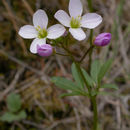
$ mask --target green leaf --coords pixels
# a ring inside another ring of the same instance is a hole
[[[101,91],[102,92],[98,92],[98,95],[106,96],[104,95],[116,96],[115,93],[111,92],[107,92]]]
[[[68,90],[79,92],[80,90],[79,86],[76,85],[73,81],[60,77],[53,77],[51,80],[56,86],[63,89]]]
[[[92,87],[93,87],[95,83],[94,82],[94,81],[84,69],[82,67],[82,71],[88,85]]]
[[[70,93],[64,93],[59,96],[62,98],[68,96],[88,96],[89,98],[89,94],[86,92],[81,93],[79,92],[72,92]]]
[[[59,96],[62,98],[68,96],[77,96],[82,95],[80,93],[76,92],[72,92],[70,93],[64,93]]]
[[[114,84],[105,84],[101,86],[101,88],[105,88],[116,89],[117,91],[118,87]]]
[[[91,96],[95,96],[99,93],[95,90],[91,91]]]
[[[10,123],[10,122],[17,121],[21,120],[26,118],[26,114],[25,111],[22,111],[17,114],[14,114],[10,112],[6,112],[0,119],[2,121],[6,121]]]
[[[0,119],[2,121],[12,122],[12,121],[16,120],[16,115],[12,114],[14,113],[6,112]]]
[[[107,95],[111,95],[110,92],[105,92],[101,91],[103,92],[98,92],[98,95],[102,95],[103,96]]]
[[[17,116],[17,120],[21,120],[26,118],[27,116],[25,111],[23,110],[19,112]]]
[[[78,85],[79,86],[83,88],[84,88],[84,82],[80,73],[78,69],[77,68],[75,63],[73,63],[71,67],[72,73],[74,79]]]
[[[21,107],[21,102],[20,95],[12,93],[7,97],[7,106],[10,112],[17,112]]]
[[[92,78],[93,78],[96,84],[98,81],[98,76],[101,66],[99,60],[96,60],[92,62],[91,69],[90,73]]]
[[[107,61],[102,65],[98,75],[98,83],[100,83],[103,78],[110,67],[113,61],[113,59],[110,59]]]

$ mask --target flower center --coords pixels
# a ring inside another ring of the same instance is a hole
[[[38,32],[38,37],[39,39],[43,39],[43,38],[47,37],[48,33],[47,33],[46,29],[43,28],[43,29],[39,26],[38,25],[36,29]]]
[[[75,18],[73,16],[70,22],[71,29],[72,28],[79,28],[81,26],[80,21],[81,21],[81,17],[79,16]]]

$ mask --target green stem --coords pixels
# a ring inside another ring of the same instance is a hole
[[[92,55],[93,49],[92,49],[89,54],[89,64],[88,69],[90,73],[90,68],[92,60]],[[87,0],[88,4],[88,5],[90,12],[93,12],[92,1],[93,0]],[[92,46],[93,34],[93,30],[91,28],[90,37],[90,48]]]
[[[89,85],[87,83],[82,71],[79,64],[77,63],[75,63],[77,68],[81,75],[83,80],[84,80],[84,82],[88,90],[89,96],[90,97],[93,109],[93,130],[97,130],[98,122],[98,114],[97,109],[96,96],[92,96],[91,93],[91,89]]]
[[[96,96],[93,97],[92,95],[91,100],[91,101],[93,109],[93,130],[97,130],[98,122],[98,114],[97,109]],[[92,57],[93,49],[92,48],[89,54],[89,74],[90,72],[91,67]],[[91,30],[90,35],[90,47],[94,46],[93,45],[93,30]],[[98,89],[99,91],[99,88]]]
[[[93,130],[97,130],[98,124],[98,114],[97,109],[96,96],[92,97],[91,96],[91,100],[93,108],[93,114],[94,112],[93,119]]]
[[[63,46],[62,46],[64,49],[68,54],[72,60],[76,65],[76,67],[82,77],[82,78],[84,81],[89,93],[90,98],[91,96],[91,89],[88,84],[84,76],[79,64],[75,59],[74,57],[69,50],[70,49],[68,49]]]
[[[94,47],[93,44],[86,52],[83,56],[79,62],[80,64],[82,62],[87,55]]]
[[[82,78],[83,79],[86,86],[88,90],[89,95],[91,98],[91,89],[87,82],[86,81],[86,80],[80,67],[79,63],[75,62],[77,70],[78,70]]]
[[[83,79],[86,86],[88,90],[88,93],[92,104],[93,110],[93,114],[94,112],[93,116],[94,120],[93,118],[93,130],[97,130],[98,122],[98,114],[97,109],[96,96],[92,96],[91,94],[91,90],[92,91],[90,86],[88,84],[81,69],[80,65],[75,59],[69,50],[70,49],[68,49],[63,46],[62,46],[64,49],[68,54],[72,60],[76,65],[76,67],[80,74],[82,78]],[[90,45],[92,45],[92,43],[93,31],[91,30],[91,31]],[[93,51],[91,51],[91,55],[89,56],[91,56]]]
[[[100,83],[98,83],[96,91],[99,92],[100,87]]]
[[[92,57],[93,47],[89,53],[89,63],[88,70],[90,71],[92,59]],[[93,30],[91,30],[90,35],[90,49],[93,45]]]
[[[90,12],[93,12],[92,4],[92,0],[87,0],[88,4],[88,5]]]
[[[70,56],[68,55],[67,55],[56,52],[55,54],[63,56]]]

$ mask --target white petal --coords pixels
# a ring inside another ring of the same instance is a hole
[[[73,37],[78,40],[80,41],[85,39],[86,38],[86,34],[84,32],[81,28],[75,29],[70,28],[69,30]]]
[[[30,51],[35,54],[37,53],[37,45],[46,44],[46,38],[42,39],[40,39],[36,38],[36,40],[35,38],[31,44],[30,49]]]
[[[60,10],[56,12],[54,17],[62,24],[67,27],[70,27],[70,22],[71,18],[69,16],[65,11],[61,10]]]
[[[35,27],[39,26],[43,29],[44,27],[46,30],[48,23],[48,17],[45,11],[40,9],[34,13],[33,18],[33,23]]]
[[[57,25],[54,25],[49,28],[48,28],[47,32],[48,30],[48,34],[47,38],[52,39],[56,39],[64,34],[64,33],[66,29],[64,28],[65,27],[59,24],[55,24]]]
[[[37,32],[35,28],[33,26],[29,25],[24,25],[26,26],[21,27],[18,33],[19,33],[20,36],[26,39],[30,39],[38,37],[37,36]]]
[[[81,1],[79,0],[70,0],[69,5],[69,12],[72,18],[73,16],[74,18],[78,16],[81,16],[83,11],[83,7]]]
[[[87,28],[92,29],[98,26],[102,21],[102,17],[99,15],[95,13],[87,13],[89,14],[85,14],[82,18],[81,22],[81,26]]]

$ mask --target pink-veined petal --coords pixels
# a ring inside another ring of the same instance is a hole
[[[37,32],[35,28],[33,26],[29,25],[24,25],[26,26],[21,27],[18,33],[19,33],[20,36],[26,39],[30,39],[38,37],[37,36]]]
[[[92,29],[98,26],[102,21],[102,17],[99,15],[95,13],[89,13],[85,14],[82,18],[81,23],[81,27],[83,27],[87,28]]]
[[[57,25],[54,25],[48,28],[47,33],[48,31],[48,35],[47,38],[52,39],[56,39],[61,36],[63,35],[66,30],[67,29],[63,28],[65,27],[59,24],[55,24]]]
[[[30,46],[30,49],[31,53],[36,54],[37,52],[37,45],[47,44],[46,43],[46,38],[42,39],[35,38],[37,39],[34,39]]]
[[[83,11],[83,7],[81,1],[79,0],[70,0],[69,5],[69,10],[70,16],[76,18],[77,16],[81,16]]]
[[[33,16],[33,23],[35,27],[36,27],[40,26],[42,30],[44,27],[46,30],[48,23],[48,17],[45,11],[40,9],[36,11]]]
[[[69,30],[72,35],[75,39],[80,41],[85,39],[86,37],[86,35],[84,31],[80,28],[75,29],[71,28]]]
[[[54,17],[62,24],[67,27],[70,27],[70,22],[71,18],[70,17],[65,11],[61,10],[60,10],[56,12]]]

